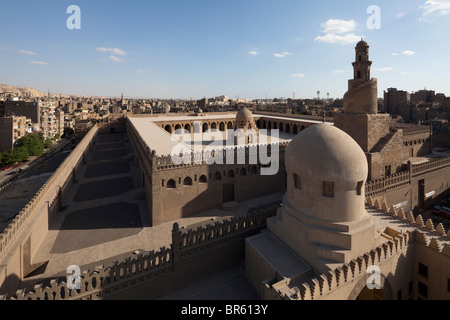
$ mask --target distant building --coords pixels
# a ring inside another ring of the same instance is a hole
[[[403,115],[405,113],[404,109],[409,109],[408,105],[410,101],[410,93],[404,91],[398,90],[395,88],[390,88],[384,92],[384,100],[385,112],[392,115]],[[408,116],[409,119],[409,113]]]
[[[28,126],[27,125],[26,117],[0,117],[0,152],[3,152],[14,147],[15,143],[27,133]]]

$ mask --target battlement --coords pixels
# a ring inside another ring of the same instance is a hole
[[[58,196],[69,180],[74,171],[84,159],[86,151],[90,146],[99,129],[97,124],[88,132],[82,140],[60,166],[51,176],[38,191],[35,195],[13,219],[6,229],[0,235],[0,261],[5,258],[9,251],[15,244],[15,240],[18,239],[24,229],[28,226],[31,219],[36,213],[49,208],[53,205]]]
[[[394,239],[387,242],[377,247],[363,255],[325,274],[322,274],[315,278],[292,288],[290,293],[275,289],[266,283],[266,290],[270,290],[278,299],[285,300],[318,300],[326,296],[332,291],[358,280],[366,275],[366,271],[370,266],[379,265],[402,252],[408,247],[412,240],[413,235],[410,232],[397,235]]]
[[[279,152],[285,152],[290,142],[281,142],[283,143],[260,144],[256,145],[242,146],[228,147],[217,149],[208,149],[201,152],[195,152],[178,155],[167,155],[157,156],[153,158],[154,162],[154,168],[157,170],[163,170],[180,167],[203,165],[207,165],[220,159],[223,164],[231,163],[235,164],[240,159],[244,159],[247,163],[252,159],[257,160],[258,153],[262,150],[267,150],[267,154],[271,154],[274,148],[279,148]]]
[[[91,271],[85,271],[81,276],[81,289],[69,289],[67,279],[53,279],[38,284],[31,290],[19,289],[14,296],[0,296],[0,300],[10,299],[15,300],[96,300],[105,298],[167,276],[176,272],[178,265],[189,259],[193,259],[210,251],[217,250],[239,241],[243,242],[245,238],[258,232],[265,227],[267,218],[276,215],[278,205],[243,217],[236,217],[193,229],[180,229],[178,223],[174,223],[172,234],[172,243],[170,248],[160,248],[158,252],[152,251],[145,255],[139,253],[136,258],[127,258],[123,263],[115,262],[110,266],[100,266]]]
[[[435,171],[445,168],[450,167],[450,157],[440,158],[431,160],[425,163],[419,164],[408,164],[409,169],[405,171],[380,179],[372,181],[368,181],[365,186],[365,192],[367,197],[372,197],[385,192],[402,187],[406,185],[410,185],[412,179],[426,174]]]

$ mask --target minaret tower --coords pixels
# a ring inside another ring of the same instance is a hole
[[[372,63],[369,59],[369,46],[362,38],[361,41],[357,44],[356,49],[356,56],[354,64],[353,62],[354,74],[354,80],[370,81],[370,71]]]
[[[348,91],[344,97],[344,113],[361,114],[378,114],[378,98],[377,79],[371,79],[370,71],[372,63],[369,59],[369,45],[363,39],[356,45],[355,52],[356,50],[355,60],[352,64],[354,69],[354,78],[349,81],[348,87],[349,87]]]
[[[352,64],[354,69],[354,77],[348,81],[348,90],[344,97],[344,104],[342,113],[337,114],[334,119],[335,126],[350,135],[360,146],[367,156],[369,163],[369,179],[379,179],[381,171],[379,167],[381,162],[379,153],[374,155],[377,152],[376,145],[390,133],[390,125],[391,117],[387,114],[378,114],[378,94],[377,79],[371,77],[371,70],[372,62],[369,58],[369,45],[362,39],[356,46],[356,51],[355,60]]]

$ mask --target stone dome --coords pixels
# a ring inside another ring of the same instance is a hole
[[[285,155],[285,161],[288,181],[287,194],[287,200],[289,204],[302,213],[312,217],[324,220],[341,222],[359,220],[365,213],[365,203],[364,186],[368,176],[368,166],[365,154],[353,138],[343,131],[330,124],[318,124],[303,131],[291,141]]]
[[[357,48],[360,47],[369,47],[368,43],[365,41],[361,39],[362,40],[358,42],[356,46]]]
[[[238,122],[251,122],[254,120],[253,115],[247,108],[243,108],[237,113],[236,120]]]

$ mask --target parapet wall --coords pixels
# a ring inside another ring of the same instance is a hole
[[[163,247],[157,252],[153,251],[145,255],[140,254],[134,259],[129,258],[120,263],[116,262],[109,266],[101,266],[92,271],[86,271],[82,273],[81,278],[80,289],[69,289],[66,279],[55,279],[36,285],[33,290],[29,291],[22,289],[17,291],[15,295],[0,296],[0,300],[4,299],[21,300],[89,300],[112,299],[137,299],[160,298],[163,294],[169,294],[167,287],[174,290],[179,289],[200,277],[220,270],[215,262],[238,261],[242,258],[238,252],[240,247],[244,248],[244,239],[249,236],[254,235],[265,227],[267,218],[275,215],[279,207],[274,207],[242,217],[237,217],[194,229],[180,229],[177,223],[174,224],[172,232],[172,243],[170,248]]]
[[[54,214],[58,211],[61,205],[63,197],[75,180],[78,170],[86,159],[86,155],[90,150],[98,131],[98,126],[94,126],[72,152],[25,206],[14,218],[0,236],[0,292],[7,291],[17,286],[21,280],[29,274],[32,270],[31,262],[33,257],[47,233],[49,222]]]

